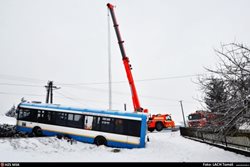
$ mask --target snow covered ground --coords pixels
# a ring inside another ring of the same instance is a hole
[[[16,118],[12,117],[8,117],[1,113],[0,114],[0,124],[4,124],[15,125],[16,123]]]
[[[181,137],[178,130],[177,132],[166,131],[149,133],[150,140],[147,144],[146,148],[140,149],[120,149],[116,153],[116,149],[103,146],[98,147],[92,144],[89,144],[78,142],[72,144],[65,140],[61,140],[54,137],[28,138],[20,138],[16,139],[4,138],[0,138],[0,162],[250,162],[250,158],[245,156],[234,153],[212,146]],[[15,119],[2,116],[0,116],[0,124],[9,123],[15,124]]]

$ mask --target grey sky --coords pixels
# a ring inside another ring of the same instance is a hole
[[[18,104],[23,96],[28,100],[44,101],[46,92],[44,86],[48,80],[53,80],[55,84],[62,89],[55,91],[54,102],[67,105],[104,109],[108,108],[108,53],[107,44],[107,12],[106,3],[110,2],[117,6],[115,10],[122,37],[125,42],[125,49],[133,68],[133,73],[138,93],[142,107],[148,108],[150,113],[171,113],[176,121],[182,121],[179,100],[183,100],[184,109],[186,114],[201,108],[200,104],[193,98],[200,98],[199,87],[192,82],[196,80],[195,76],[191,77],[175,78],[173,77],[200,74],[206,73],[203,67],[213,67],[218,60],[212,49],[219,48],[221,43],[239,42],[250,46],[250,37],[249,33],[250,25],[249,21],[250,17],[250,1],[236,0],[208,0],[204,1],[196,0],[177,0],[173,1],[167,0],[133,0],[126,1],[88,0],[0,0],[0,111],[5,112],[14,104]],[[128,106],[128,110],[133,110],[130,91],[113,27],[111,27],[112,66],[113,96],[113,109],[122,110],[125,102]]]

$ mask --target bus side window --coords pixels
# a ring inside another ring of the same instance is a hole
[[[68,116],[68,121],[73,121],[74,119],[73,115],[74,116],[72,113],[69,113]]]
[[[54,123],[54,119],[53,121],[54,118],[53,117],[53,111],[48,111],[46,115],[46,119],[47,123]]]
[[[124,133],[124,129],[123,126],[124,128],[123,121],[122,119],[115,119],[115,128],[114,126],[115,130],[115,133],[122,134]]]
[[[91,125],[93,125],[92,129],[95,130],[100,130],[101,124],[101,117],[98,116],[94,116],[93,119],[93,124]]]
[[[43,110],[38,110],[37,121],[42,123],[43,122],[44,112]]]
[[[26,109],[21,109],[19,112],[19,119],[22,120],[30,121],[31,119],[31,115],[30,110]]]
[[[84,116],[79,114],[74,114],[74,123],[76,128],[82,128],[83,126],[83,122],[84,124],[83,119],[84,121]]]
[[[19,109],[18,114],[18,119],[22,120],[24,116],[24,114],[23,109]]]
[[[37,110],[30,110],[30,121],[35,122],[37,122]]]
[[[59,125],[66,126],[67,121],[66,123],[67,117],[67,113],[59,112],[57,112],[56,115],[56,119],[55,120],[57,125]]]
[[[101,130],[101,131],[108,132],[113,132],[114,128],[114,123],[112,118],[106,117],[102,117],[101,120],[101,128],[100,126]]]

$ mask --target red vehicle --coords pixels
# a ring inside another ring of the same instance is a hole
[[[147,109],[143,109],[140,105],[139,99],[137,93],[134,81],[132,74],[132,70],[130,62],[129,64],[129,59],[126,55],[123,43],[125,43],[124,42],[121,37],[121,35],[119,29],[119,25],[118,25],[114,11],[114,7],[112,4],[108,3],[107,6],[111,14],[112,19],[113,21],[114,27],[118,41],[119,47],[121,52],[122,58],[126,73],[131,90],[132,95],[132,99],[135,113],[136,112],[140,112],[147,113],[148,111]]]
[[[148,126],[148,131],[152,132],[156,129],[158,131],[160,131],[164,129],[165,128],[171,129],[175,128],[175,122],[174,122],[169,114],[155,114],[157,115],[153,115],[149,117]]]
[[[219,113],[214,113],[206,111],[199,110],[194,113],[189,114],[188,117],[188,123],[189,127],[192,127],[201,128],[207,125],[210,125],[215,124],[214,120],[224,115]],[[220,125],[223,124],[219,122],[219,123],[217,122],[216,124]]]

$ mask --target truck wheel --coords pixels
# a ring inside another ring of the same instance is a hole
[[[161,122],[157,122],[156,125],[156,129],[157,131],[161,131],[163,128],[163,124]]]
[[[148,131],[153,132],[154,130],[154,128],[148,128]]]

